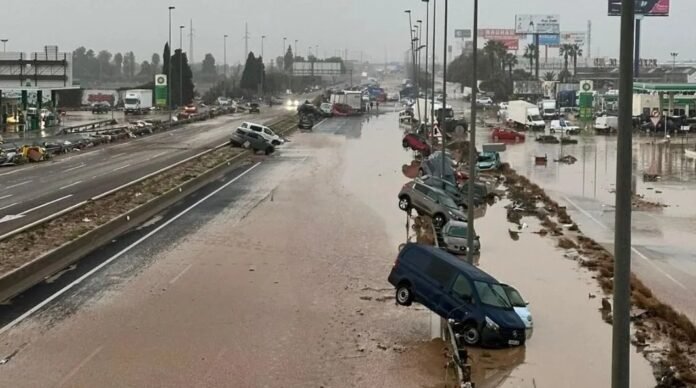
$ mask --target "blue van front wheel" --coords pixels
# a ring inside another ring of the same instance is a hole
[[[471,346],[476,345],[480,342],[480,333],[478,329],[474,323],[467,323],[461,331],[461,337],[467,345]]]
[[[410,285],[406,283],[402,283],[397,287],[396,292],[396,301],[399,305],[406,306],[410,306],[413,301],[413,295],[410,289]]]

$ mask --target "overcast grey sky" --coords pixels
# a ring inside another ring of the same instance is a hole
[[[306,55],[308,46],[319,45],[320,55],[335,55],[339,49],[348,49],[350,58],[359,58],[361,49],[372,61],[383,61],[386,52],[390,60],[401,60],[408,45],[407,15],[402,12],[407,8],[414,9],[414,19],[425,18],[425,4],[418,0],[124,0],[2,0],[3,17],[0,26],[0,38],[9,38],[8,51],[40,51],[45,44],[58,44],[62,51],[71,51],[80,46],[114,52],[134,51],[139,62],[150,57],[153,52],[160,53],[167,38],[167,5],[174,5],[172,42],[176,49],[179,45],[178,25],[187,25],[193,19],[195,34],[195,59],[199,62],[203,54],[210,52],[222,63],[223,35],[228,33],[228,63],[241,61],[244,50],[244,21],[248,22],[250,35],[249,48],[257,53],[261,50],[261,34],[267,35],[264,52],[267,58],[281,55],[284,36],[288,37],[288,44],[298,38],[300,55]],[[619,17],[608,17],[606,0],[480,0],[480,27],[513,28],[515,13],[535,13],[560,14],[562,31],[586,30],[588,19],[593,22],[592,54],[617,58],[619,43]],[[667,18],[648,18],[643,23],[643,57],[668,61],[670,52],[680,52],[679,60],[696,58],[696,40],[692,39],[696,30],[693,19],[696,14],[696,0],[672,0],[671,16]],[[453,39],[454,28],[470,28],[472,23],[471,11],[473,0],[451,0],[449,37]],[[444,0],[437,0],[438,12],[444,9]],[[188,52],[188,40],[185,36],[184,48]]]

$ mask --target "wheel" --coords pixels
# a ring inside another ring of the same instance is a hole
[[[270,146],[266,148],[264,152],[265,152],[265,155],[269,155],[273,153],[274,151],[274,147]]]
[[[419,168],[418,175],[420,177],[422,177],[426,175],[424,170],[421,168]]]
[[[408,283],[402,283],[397,287],[396,292],[396,301],[399,305],[406,306],[410,306],[413,301],[413,294],[410,288]]]
[[[399,203],[398,205],[401,210],[406,211],[410,210],[411,208],[411,202],[409,197],[407,196],[403,196],[399,199]]]
[[[441,228],[442,227],[446,224],[447,220],[445,216],[442,214],[436,214],[433,218],[433,222],[435,227]]]
[[[402,143],[403,148],[409,148],[409,145],[407,141],[405,139]]]
[[[461,337],[467,345],[471,346],[476,345],[480,342],[480,335],[479,331],[476,326],[472,323],[467,323],[461,330]]]

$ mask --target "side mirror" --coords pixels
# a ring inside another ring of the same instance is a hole
[[[527,301],[523,302],[525,303],[525,306],[529,306],[530,304],[531,303]]]

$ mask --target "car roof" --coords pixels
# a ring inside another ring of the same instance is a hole
[[[426,186],[433,191],[437,193],[441,194],[445,196],[449,196],[446,192],[441,189],[427,185],[426,183],[421,180],[417,178],[413,181],[416,183]]]
[[[404,249],[409,248],[415,248],[421,250],[446,262],[459,270],[472,280],[483,281],[483,282],[499,284],[499,282],[492,276],[480,269],[460,259],[441,249],[428,245],[412,243],[408,243]]]

